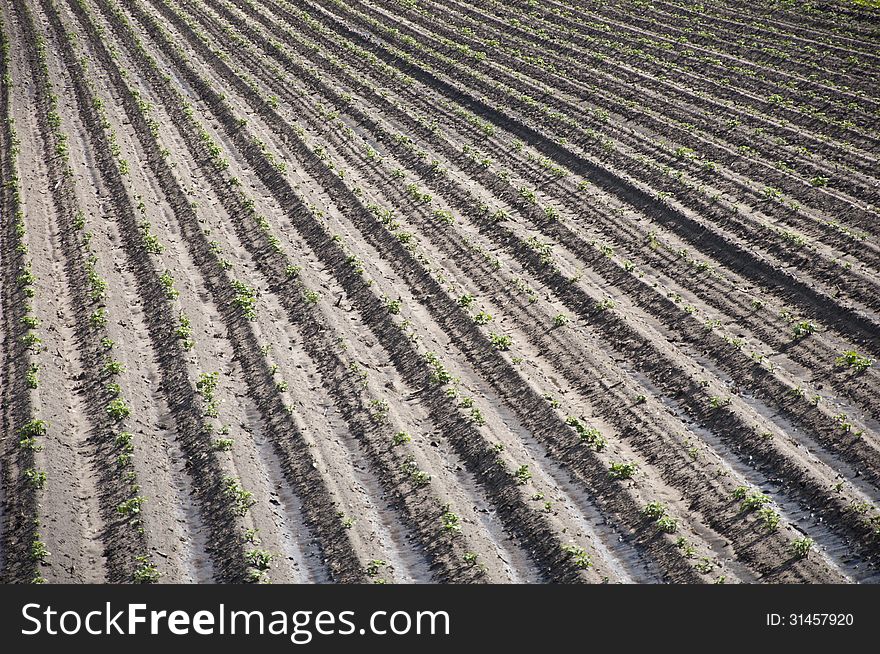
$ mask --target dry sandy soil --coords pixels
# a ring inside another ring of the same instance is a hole
[[[10,582],[877,583],[880,575],[880,232],[880,12],[847,2],[503,0],[9,0],[2,3],[0,308],[2,312],[0,578]]]

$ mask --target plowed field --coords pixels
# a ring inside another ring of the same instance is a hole
[[[0,406],[0,577],[8,582],[877,583],[880,579],[880,132],[880,10],[849,2],[506,0],[5,0],[0,7],[2,75],[0,154]]]

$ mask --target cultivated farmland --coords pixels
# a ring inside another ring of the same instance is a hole
[[[0,576],[8,582],[311,582],[860,583],[880,581],[880,263],[880,10],[853,2],[502,0],[6,0],[0,9],[2,48],[0,241],[2,540]]]

